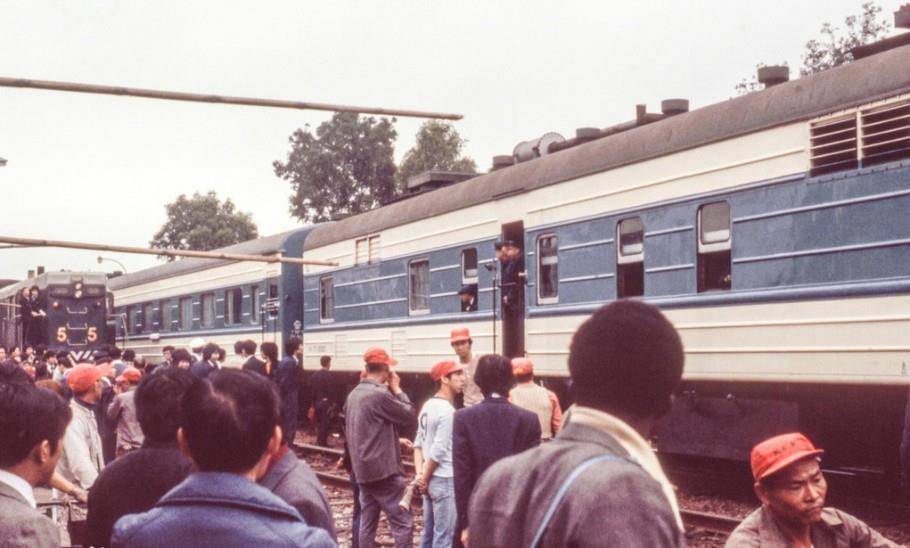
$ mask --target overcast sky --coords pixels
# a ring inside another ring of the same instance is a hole
[[[554,130],[570,138],[578,126],[604,127],[633,118],[636,102],[658,111],[661,98],[688,97],[693,109],[735,96],[734,85],[752,73],[757,62],[788,62],[796,73],[805,41],[816,36],[823,21],[841,23],[846,15],[859,12],[861,0],[790,1],[586,2],[489,1],[475,2],[170,2],[0,0],[0,76],[68,81],[271,98],[454,112],[465,115],[455,127],[469,141],[466,151],[486,171],[494,154],[509,154],[517,142]],[[9,161],[0,171],[0,235],[145,246],[164,221],[164,205],[183,193],[214,190],[252,214],[262,236],[289,229],[299,224],[288,215],[289,184],[274,175],[271,163],[286,156],[290,132],[306,124],[315,127],[331,113],[199,104],[0,88],[0,156]],[[28,269],[114,270],[114,263],[96,264],[97,252],[51,249],[0,250],[0,278],[23,278]],[[420,120],[399,118],[396,159],[412,146]],[[134,271],[157,263],[155,257],[107,254]],[[882,1],[889,23],[901,0]]]

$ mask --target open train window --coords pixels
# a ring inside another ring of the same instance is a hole
[[[200,322],[202,327],[211,327],[214,325],[215,309],[215,299],[213,293],[206,293],[201,296],[201,305]]]
[[[144,331],[150,333],[155,331],[155,312],[153,303],[147,303],[143,305],[143,311],[142,318]]]
[[[131,333],[137,333],[137,316],[136,311],[134,306],[126,306],[126,314],[128,330]]]
[[[380,245],[380,235],[376,234],[355,240],[355,265],[373,264],[379,261]]]
[[[259,285],[254,285],[250,287],[250,309],[251,323],[255,324],[259,322]]]
[[[728,290],[732,287],[731,266],[731,251],[732,231],[730,207],[727,202],[716,202],[701,206],[697,213],[698,248],[697,273],[698,277],[697,286],[698,292]]]
[[[230,325],[236,325],[241,323],[242,319],[242,290],[239,288],[225,290],[225,296],[224,300],[225,304],[225,324]]]
[[[540,236],[537,241],[538,272],[537,270],[538,304],[544,304],[555,303],[558,299],[558,240],[556,235],[552,234]]]
[[[334,320],[334,281],[332,277],[324,277],[319,279],[320,320],[324,322],[330,322]]]
[[[412,314],[425,314],[430,312],[429,260],[412,261],[409,265],[409,312]]]
[[[171,324],[172,318],[170,305],[167,300],[160,300],[158,310],[159,329],[162,331],[167,331],[171,329]]]
[[[193,313],[192,315],[193,305],[192,299],[188,297],[179,298],[179,328],[184,330],[192,328]]]
[[[617,298],[644,296],[644,226],[639,216],[627,219],[621,220],[617,226],[616,245],[617,253]]]
[[[478,268],[477,249],[473,247],[469,248],[464,248],[461,253],[462,285],[476,284],[478,281]]]

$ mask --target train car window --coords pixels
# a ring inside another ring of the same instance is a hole
[[[368,238],[360,238],[355,241],[355,265],[360,265],[367,264],[369,260],[369,253]]]
[[[154,303],[147,303],[143,305],[143,327],[145,332],[151,332],[155,331],[155,324]]]
[[[473,247],[463,249],[461,253],[462,279],[462,285],[478,284],[478,266],[477,249]]]
[[[320,308],[320,320],[325,322],[334,321],[334,291],[333,278],[331,277],[324,277],[319,280],[320,285],[319,290]]]
[[[231,325],[241,324],[242,319],[242,290],[239,288],[225,290],[225,323]]]
[[[380,255],[381,241],[379,235],[373,235],[368,238],[368,263],[373,264],[379,262]]]
[[[617,298],[623,298],[639,296],[644,295],[644,226],[639,216],[620,221],[617,226]]]
[[[558,243],[557,236],[553,234],[539,236],[537,241],[538,271],[538,278],[537,282],[538,290],[538,303],[542,304],[553,303],[557,302],[558,296]]]
[[[192,299],[188,297],[184,297],[179,300],[179,310],[180,314],[179,319],[179,328],[185,330],[192,328],[192,324],[193,314],[192,315],[193,306]]]
[[[259,285],[254,285],[250,287],[250,296],[251,310],[250,308],[251,323],[255,324],[259,322]]]
[[[211,327],[214,325],[215,311],[215,298],[213,293],[207,293],[202,295],[201,300],[201,309],[200,322],[203,327]]]
[[[89,297],[97,297],[105,295],[105,287],[97,285],[89,285],[84,287],[84,291],[85,295]]]
[[[171,328],[172,317],[170,303],[166,300],[159,300],[158,314],[159,328],[162,331],[169,331]]]
[[[277,299],[279,295],[278,294],[278,284],[276,283],[270,283],[269,286],[269,299]]]
[[[129,329],[130,333],[137,333],[139,330],[139,312],[138,307],[134,306],[127,306],[127,316]]]
[[[429,260],[412,261],[409,265],[409,310],[411,314],[425,314],[430,312],[430,301],[429,264]]]
[[[716,202],[699,207],[697,218],[698,242],[697,288],[699,292],[723,290],[728,290],[732,287],[731,264],[731,250],[732,230],[730,206],[725,202]]]

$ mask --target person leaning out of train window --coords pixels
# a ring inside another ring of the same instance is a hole
[[[191,373],[198,378],[205,378],[213,372],[219,369],[217,359],[217,355],[219,348],[217,344],[209,342],[203,347],[201,359],[192,365],[190,369]]]
[[[478,307],[477,300],[477,284],[470,284],[468,285],[462,286],[458,293],[460,300],[462,312],[472,312],[477,311]]]
[[[730,536],[724,546],[732,548],[749,547],[839,548],[858,547],[898,547],[862,521],[842,511],[825,506],[827,485],[818,460],[824,451],[815,447],[808,438],[797,432],[773,437],[756,445],[751,452],[751,468],[755,482],[754,490],[763,505],[743,520]]]

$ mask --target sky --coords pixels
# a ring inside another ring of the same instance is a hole
[[[845,16],[859,12],[861,0],[629,2],[595,1],[544,2],[533,0],[467,2],[385,1],[138,2],[107,0],[0,0],[0,76],[103,84],[217,94],[460,113],[465,117],[454,126],[468,142],[465,151],[485,171],[494,155],[511,153],[517,143],[553,130],[571,138],[578,127],[605,127],[632,119],[637,102],[658,113],[662,98],[688,98],[693,109],[735,96],[734,85],[754,73],[756,63],[788,62],[795,78],[806,41],[817,36],[823,21],[841,24]],[[0,169],[0,235],[146,247],[165,220],[165,205],[181,194],[213,190],[251,214],[263,236],[300,226],[288,213],[291,184],[275,176],[271,162],[286,158],[291,132],[308,124],[313,128],[331,117],[329,112],[199,104],[0,87],[0,156],[9,162]],[[98,252],[43,248],[0,250],[0,278],[22,279],[30,268],[112,271],[121,268],[113,262],[97,263]],[[397,161],[411,147],[422,119],[398,118]],[[153,256],[102,253],[132,272],[158,263]],[[889,22],[902,0],[880,1]]]

